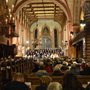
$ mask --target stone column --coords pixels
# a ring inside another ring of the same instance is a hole
[[[77,37],[76,36],[80,29],[80,25],[76,24],[75,23],[72,27],[73,35],[73,37]],[[74,47],[73,45],[71,49],[72,53],[72,57],[77,58],[76,52],[77,53],[75,45]],[[71,36],[71,38],[72,38],[72,37]]]
[[[38,45],[39,43],[38,48],[41,48],[42,40],[42,31],[40,26],[39,24],[37,30],[38,28]]]
[[[55,48],[55,45],[54,38],[55,40],[54,35],[54,30],[50,30],[50,34],[52,42],[52,48]]]
[[[58,38],[59,36],[58,41],[58,47],[62,46],[61,45],[61,31],[58,30]]]
[[[33,49],[33,45],[32,45],[34,40],[33,33],[34,32],[30,32],[31,44],[31,49]]]
[[[68,41],[66,48],[66,50],[67,56],[71,57],[72,56],[72,52],[70,42],[71,38],[70,37],[70,33],[72,29],[72,23],[68,21],[67,21],[66,25],[66,29],[67,33],[66,31],[67,35],[66,41]]]

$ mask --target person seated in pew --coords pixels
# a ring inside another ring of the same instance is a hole
[[[53,72],[52,61],[51,63],[50,59],[46,59],[48,60],[44,61],[44,65],[45,65],[44,69],[50,74]]]
[[[62,85],[58,82],[51,82],[48,86],[47,90],[63,90]]]
[[[31,90],[31,88],[28,88],[30,87],[26,85],[25,82],[24,75],[21,73],[15,73],[12,78],[12,81],[11,81],[5,85],[4,90]]]
[[[84,90],[84,88],[83,88],[81,83],[79,81],[76,75],[72,73],[68,72],[64,75],[63,82],[63,90]]]
[[[47,90],[47,88],[49,84],[52,80],[53,79],[49,76],[43,76],[40,78],[41,82],[39,86],[37,86],[35,90]]]
[[[49,75],[47,71],[45,70],[44,69],[44,65],[41,65],[39,70],[34,74],[39,77],[46,75]]]
[[[54,67],[53,73],[50,75],[55,76],[61,76],[65,74],[60,70],[61,66],[59,65],[58,67]]]
[[[80,70],[80,75],[90,75],[90,63],[89,61],[86,65],[86,66],[81,72]]]
[[[69,68],[69,72],[75,74],[75,75],[79,75],[80,73],[80,65],[77,64],[79,63],[73,62],[73,65],[72,63],[70,70]]]

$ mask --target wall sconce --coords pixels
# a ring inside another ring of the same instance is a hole
[[[85,27],[86,25],[85,20],[80,20],[80,25],[81,27]]]

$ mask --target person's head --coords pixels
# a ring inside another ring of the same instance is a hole
[[[76,75],[73,74],[69,72],[65,74],[63,81],[63,90],[81,90],[82,87],[80,82],[78,80],[76,76]]]
[[[48,86],[47,90],[62,90],[62,85],[58,82],[51,82]]]
[[[49,85],[49,84],[52,80],[53,79],[49,76],[42,76],[41,79],[41,84],[43,84],[43,83],[47,85]]]
[[[12,77],[12,79],[13,81],[24,82],[24,75],[21,73],[14,73]]]

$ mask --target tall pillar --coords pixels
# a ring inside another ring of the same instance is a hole
[[[50,30],[50,35],[52,39],[52,48],[55,48],[55,45],[54,38],[55,40],[54,35],[54,30]]]
[[[87,62],[90,62],[90,0],[86,0],[84,3],[83,7],[84,13],[84,20],[85,18],[86,25],[84,29],[85,29],[85,38],[86,44],[85,42],[86,46],[85,53],[85,58]]]
[[[42,40],[42,31],[40,27],[40,26],[39,22],[37,27],[38,33],[38,45],[39,43],[38,48],[41,48]]]
[[[72,27],[73,34],[73,38],[71,37],[72,40],[75,36],[76,38],[76,36],[80,29],[79,30],[80,26],[78,24],[74,24]],[[72,45],[72,51],[71,49],[72,53],[72,57],[77,58],[76,52],[77,54],[76,47]]]
[[[66,29],[67,33],[66,31],[67,35],[67,40],[65,41],[69,41],[67,43],[66,49],[67,47],[67,55],[70,57],[72,57],[72,54],[70,42],[71,38],[70,37],[70,33],[72,29],[72,23],[68,21],[66,24]]]
[[[58,47],[62,46],[61,45],[61,31],[58,31],[58,38],[59,36],[58,41]]]

